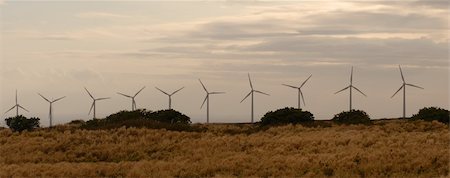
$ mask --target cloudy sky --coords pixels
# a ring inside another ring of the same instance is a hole
[[[198,80],[200,77],[210,91],[226,91],[224,95],[211,96],[211,122],[246,122],[250,120],[250,101],[239,103],[250,90],[246,73],[251,74],[255,88],[268,93],[272,96],[255,95],[255,114],[258,119],[267,111],[298,104],[296,90],[285,87],[280,84],[300,85],[310,74],[311,78],[303,88],[306,104],[303,109],[311,111],[317,119],[331,119],[334,114],[348,109],[348,92],[333,94],[348,85],[351,66],[354,66],[354,85],[366,93],[368,97],[354,93],[353,108],[365,110],[372,118],[393,118],[402,116],[402,95],[389,98],[402,85],[398,65],[402,65],[407,82],[421,86],[426,89],[407,88],[407,115],[410,116],[427,105],[449,109],[449,52],[448,35],[449,5],[447,1],[291,1],[287,2],[253,1],[174,2],[160,1],[111,2],[105,1],[90,2],[82,1],[60,2],[28,1],[0,1],[0,109],[3,113],[14,105],[14,92],[18,88],[20,104],[31,111],[23,115],[40,117],[42,125],[48,125],[48,103],[38,96],[38,92],[50,98],[68,96],[54,105],[55,123],[63,123],[76,119],[89,119],[88,113],[91,100],[82,87],[87,87],[95,97],[112,97],[112,99],[98,102],[96,115],[103,117],[117,111],[130,108],[130,100],[115,93],[133,94],[142,87],[147,86],[136,99],[138,107],[156,110],[167,108],[168,98],[154,88],[156,86],[170,92],[182,87],[187,87],[173,97],[173,107],[191,117],[194,122],[205,122],[207,111],[199,109],[205,94]],[[14,111],[2,116],[13,116]]]

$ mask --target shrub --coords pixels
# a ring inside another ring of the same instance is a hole
[[[290,108],[286,107],[286,108],[276,110],[275,112],[271,111],[265,114],[261,120],[261,124],[263,125],[282,124],[286,124],[290,123],[295,124],[303,122],[311,121],[315,120],[313,114],[307,111],[303,111],[300,109]]]
[[[172,109],[167,109],[169,110],[162,110],[147,114],[147,119],[155,120],[161,122],[175,124],[173,123],[182,124],[190,124],[191,122],[189,117],[179,112]]]
[[[85,124],[85,121],[80,119],[78,120],[73,120],[68,123],[70,125],[81,125]]]
[[[121,111],[117,113],[112,114],[106,117],[106,121],[110,122],[114,122],[128,120],[144,119],[148,113],[151,113],[151,111],[147,111],[144,109],[137,109],[139,110],[131,111]]]
[[[29,119],[22,115],[21,115],[14,117],[10,117],[5,119],[6,123],[11,130],[17,132],[15,131],[21,132],[25,130],[31,131],[32,130],[35,128],[39,128],[39,120],[41,119],[34,117],[36,118],[29,118]]]
[[[123,127],[134,127],[139,128],[146,127],[144,128],[163,129],[179,131],[194,131],[199,130],[194,128],[189,125],[191,122],[189,117],[177,111],[173,110],[163,110],[155,112],[148,111],[144,110],[128,111],[121,111],[117,113],[112,114],[108,116],[104,119],[95,119],[87,121],[81,128],[88,129],[111,129]]]
[[[370,118],[367,114],[367,113],[361,110],[353,110],[349,111],[344,111],[340,113],[335,115],[332,120],[333,121],[340,123],[349,124],[366,124],[370,123]]]
[[[450,113],[448,110],[440,108],[434,107],[427,107],[420,109],[418,113],[414,115],[413,114],[412,120],[420,120],[431,121],[436,120],[443,123],[449,123],[449,119]]]

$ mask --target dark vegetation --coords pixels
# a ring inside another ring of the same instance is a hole
[[[110,115],[103,119],[95,119],[86,121],[80,120],[73,120],[64,126],[60,126],[63,131],[65,128],[76,129],[80,128],[89,130],[108,129],[112,129],[124,127],[128,128],[132,127],[137,128],[164,129],[174,131],[202,132],[210,129],[200,124],[192,124],[189,117],[177,111],[173,110],[148,111],[144,109],[133,111],[121,111]],[[315,120],[312,113],[298,109],[286,107],[275,111],[267,112],[256,125],[250,124],[236,124],[240,129],[226,129],[223,133],[232,135],[239,134],[252,134],[266,130],[274,126],[289,124],[299,124],[306,127],[331,127],[333,123],[342,124],[372,124],[369,116],[364,111],[358,110],[345,111],[335,115],[331,121],[323,120]],[[448,124],[450,112],[445,109],[434,107],[425,107],[412,117],[411,120],[437,121]],[[21,115],[16,117],[10,117],[5,119],[6,123],[11,130],[15,132],[20,132],[26,130],[30,131],[40,127],[39,124],[40,119],[35,117],[28,118]],[[58,130],[58,127],[52,128]]]
[[[333,121],[337,123],[344,124],[370,124],[370,118],[367,114],[367,113],[361,110],[352,110],[350,111],[344,111],[340,113],[335,115],[332,120]]]
[[[414,117],[410,118],[413,120],[420,120],[431,121],[435,120],[440,122],[448,124],[449,122],[449,118],[450,114],[449,110],[444,109],[436,107],[427,107],[420,109],[418,113],[412,116]]]
[[[11,117],[5,119],[6,123],[11,130],[15,132],[21,132],[25,130],[31,131],[32,130],[36,128],[39,128],[39,123],[40,119],[35,117],[29,118],[24,117],[26,116],[20,115],[19,116]]]
[[[191,122],[189,117],[177,111],[173,110],[162,110],[154,112],[141,109],[142,110],[128,111],[121,111],[117,113],[112,114],[103,119],[96,119],[90,120],[80,126],[82,127],[80,128],[93,130],[98,129],[111,129],[123,127],[130,128],[128,127],[142,128],[163,129],[177,131],[201,131],[201,129],[197,127],[190,125]]]
[[[297,124],[301,123],[314,121],[314,117],[313,114],[307,111],[302,111],[301,109],[297,109],[290,107],[291,108],[287,107],[286,108],[275,110],[277,111],[271,111],[265,114],[261,120],[260,124],[264,126],[266,125],[270,125],[289,124]]]

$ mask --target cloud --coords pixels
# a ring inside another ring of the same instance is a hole
[[[104,12],[85,12],[77,14],[76,13],[76,17],[83,18],[106,18],[110,19],[123,18],[128,18],[132,17],[130,16],[119,14]]]
[[[75,36],[66,34],[57,34],[53,35],[47,35],[40,37],[36,37],[37,39],[46,40],[64,41],[72,40],[76,40],[77,38]]]

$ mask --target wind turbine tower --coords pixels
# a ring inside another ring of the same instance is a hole
[[[175,91],[170,94],[164,91],[157,87],[154,87],[161,92],[169,97],[169,110],[173,108],[171,106],[172,100],[171,98],[172,96],[173,95],[181,90],[185,88],[186,87],[183,87]]]
[[[251,90],[244,98],[241,102],[241,103],[251,95],[251,123],[254,123],[254,95],[255,91],[257,93],[263,94],[269,96],[271,95],[268,94],[254,89],[252,83],[249,72],[248,74],[249,84],[250,84]]]
[[[416,85],[410,84],[405,82],[404,76],[402,72],[401,66],[399,64],[399,68],[401,76],[403,83],[401,86],[391,97],[392,99],[402,88],[403,90],[403,119],[407,118],[406,117],[406,86],[408,86],[415,87],[421,89],[425,89],[421,87]]]
[[[85,88],[86,91],[92,99],[93,101],[93,102],[89,111],[89,115],[88,113],[89,116],[93,108],[93,119],[97,118],[96,117],[96,102],[102,100],[110,99],[110,97],[102,98],[94,98],[92,94],[86,89],[88,88]]]
[[[305,84],[311,77],[313,75],[311,75],[298,87],[294,86],[285,84],[281,84],[288,87],[293,88],[298,90],[298,109],[301,109],[301,101],[299,100],[302,100],[304,104],[305,105],[306,105],[305,102],[304,98],[303,93],[301,90],[301,89]]]
[[[132,96],[128,95],[118,92],[117,94],[121,95],[128,98],[131,98],[132,101],[131,106],[132,111],[136,110],[137,109],[137,105],[135,99],[135,98],[145,87],[145,86],[141,88],[136,94]]]
[[[357,88],[358,87],[353,86],[353,67],[352,65],[351,72],[350,81],[350,85],[341,90],[340,90],[335,93],[336,94],[343,91],[347,89],[349,89],[350,92],[349,97],[350,97],[349,100],[349,111],[352,111],[352,89],[354,89],[363,95],[367,97],[367,95],[362,92],[362,91]]]
[[[199,81],[201,84],[206,93],[205,99],[204,100],[201,106],[201,109],[204,105],[206,101],[207,109],[206,109],[207,111],[207,123],[209,123],[209,103],[210,95],[217,94],[223,94],[226,92],[209,92],[206,88],[205,86],[199,78]]]
[[[53,103],[62,99],[66,97],[65,96],[58,98],[54,100],[50,100],[45,97],[39,93],[37,94],[39,95],[50,104],[49,111],[49,121],[50,125],[48,126],[52,127],[52,123],[53,115],[52,107]]]
[[[23,107],[19,104],[18,105],[18,100],[17,91],[16,89],[15,98],[15,105],[4,113],[5,114],[12,110],[12,109],[16,108],[16,117],[19,116],[19,108],[20,108],[28,112],[29,112],[28,110]]]

